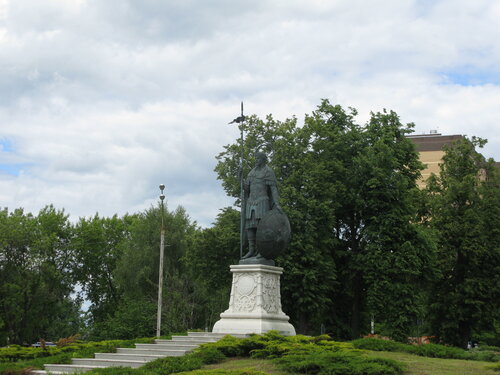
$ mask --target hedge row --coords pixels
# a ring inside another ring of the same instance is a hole
[[[373,338],[363,338],[351,342],[354,347],[358,349],[363,349],[377,351],[404,352],[421,356],[437,358],[473,360],[482,361],[496,362],[500,360],[500,355],[496,354],[494,350],[466,350],[459,348],[446,346],[437,344],[410,345],[393,341]]]
[[[143,338],[131,340],[109,340],[97,342],[77,342],[67,346],[61,347],[52,347],[45,349],[40,348],[22,347],[15,345],[8,347],[0,348],[0,375],[9,374],[24,374],[23,370],[27,368],[42,369],[46,363],[65,364],[71,363],[72,358],[92,358],[96,352],[115,352],[117,347],[134,347],[134,343],[150,343],[154,342],[154,338]]]
[[[154,338],[140,338],[142,339],[126,340],[111,340],[95,342],[74,342],[69,345],[60,347],[50,347],[44,348],[24,347],[17,345],[13,345],[0,348],[0,362],[11,362],[23,360],[27,360],[44,357],[50,357],[59,355],[65,353],[71,353],[75,354],[74,357],[90,357],[96,352],[102,351],[107,352],[112,352],[118,347],[133,347],[135,343],[150,343],[154,342]]]
[[[180,357],[167,357],[150,362],[138,369],[118,368],[96,369],[85,374],[92,375],[165,375],[189,372],[189,375],[262,375],[263,373],[251,369],[233,370],[214,370],[200,369],[203,365],[221,362],[225,357],[247,357],[272,359],[280,369],[293,373],[316,375],[330,374],[335,375],[398,375],[403,373],[403,366],[395,361],[378,358],[366,358],[361,351],[353,349],[352,344],[334,342],[327,336],[321,336],[313,338],[304,336],[284,337],[272,331],[264,335],[254,335],[245,339],[239,339],[227,336],[215,343],[204,344],[191,353]]]

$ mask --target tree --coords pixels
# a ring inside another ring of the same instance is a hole
[[[72,261],[73,256],[69,243],[72,233],[72,229],[64,210],[57,210],[51,205],[40,210],[38,216],[27,214],[21,209],[17,209],[10,213],[5,209],[0,212],[0,322],[4,322],[0,329],[1,344],[11,343],[24,344],[33,342],[40,338],[57,339],[62,336],[77,333],[80,327],[79,310],[80,300],[73,298]],[[53,330],[58,326],[58,331]]]
[[[345,110],[324,100],[311,115],[306,115],[303,127],[297,127],[295,118],[279,122],[268,116],[265,122],[253,116],[242,126],[248,135],[244,145],[237,143],[225,147],[225,151],[218,155],[217,172],[228,194],[237,197],[239,193],[237,182],[237,161],[241,147],[248,159],[259,148],[270,155],[270,164],[277,175],[283,207],[289,216],[292,227],[292,240],[288,252],[277,260],[286,269],[282,285],[283,304],[300,332],[318,331],[321,323],[341,336],[357,337],[367,326],[369,315],[375,315],[379,321],[390,323],[390,334],[400,340],[405,339],[420,309],[414,301],[419,300],[419,292],[415,285],[427,280],[428,270],[432,264],[432,242],[425,230],[417,225],[417,181],[422,167],[413,145],[405,136],[412,131],[413,124],[402,124],[394,112],[373,113],[370,120],[364,127],[354,123],[357,112],[353,109]]]
[[[93,218],[81,218],[75,226],[73,239],[71,245],[75,253],[75,279],[81,286],[86,298],[90,303],[91,321],[101,321],[112,315],[121,297],[121,292],[117,287],[114,277],[115,270],[124,250],[124,244],[129,237],[129,223],[132,219],[127,216],[119,218],[115,215],[110,218],[103,218],[96,214]]]
[[[217,156],[218,162],[215,170],[228,194],[236,198],[239,196],[238,170],[239,155],[242,146],[246,161],[252,161],[256,151],[260,150],[268,154],[269,164],[276,174],[278,180],[281,205],[288,214],[292,228],[292,241],[288,251],[276,262],[286,268],[282,283],[282,303],[301,332],[307,332],[312,325],[319,327],[318,320],[328,308],[330,300],[328,295],[335,279],[335,268],[331,257],[324,253],[332,251],[325,246],[329,240],[328,236],[322,236],[321,228],[326,228],[328,222],[324,216],[317,215],[317,211],[328,209],[325,204],[314,197],[314,193],[321,190],[315,183],[322,172],[314,164],[315,160],[307,155],[310,144],[307,132],[297,126],[297,120],[293,118],[282,121],[275,121],[270,114],[264,122],[253,115],[242,125],[247,135],[244,146],[238,143],[225,146],[225,151]],[[251,167],[251,164],[245,164],[243,172],[246,177]]]
[[[123,241],[119,246],[120,252],[115,261],[115,265],[108,275],[116,292],[117,301],[112,304],[110,310],[91,327],[89,337],[95,339],[108,338],[130,338],[144,335],[151,336],[155,333],[159,262],[161,210],[159,207],[152,207],[144,212],[123,218],[127,223],[125,235]],[[192,296],[192,283],[187,276],[184,266],[180,260],[190,246],[196,227],[183,208],[179,207],[173,213],[165,209],[163,213],[166,230],[165,237],[165,252],[162,318],[162,333],[181,331],[193,326],[193,311],[196,306]]]
[[[237,263],[239,250],[239,235],[240,219],[239,212],[229,207],[221,210],[212,227],[199,230],[195,233],[193,244],[188,249],[182,260],[185,265],[189,277],[193,284],[193,298],[195,302],[194,321],[198,327],[211,327],[219,318],[220,313],[224,311],[228,305],[231,282],[231,276],[228,265]]]
[[[474,149],[483,146],[486,141],[474,137],[460,140],[446,150],[439,176],[434,175],[429,180],[427,188],[430,198],[430,210],[426,224],[435,231],[438,244],[438,266],[440,273],[431,290],[430,297],[430,318],[432,331],[445,342],[458,346],[465,347],[468,340],[484,331],[495,332],[495,323],[499,321],[500,271],[500,181],[499,172],[492,159],[487,160]],[[497,330],[497,344],[499,339]]]

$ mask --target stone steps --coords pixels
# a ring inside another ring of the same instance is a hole
[[[224,334],[215,334],[204,332],[189,332],[187,336],[173,336],[171,340],[156,339],[154,344],[135,344],[136,348],[117,348],[116,353],[95,353],[95,358],[72,358],[72,364],[48,364],[44,365],[45,370],[33,370],[31,374],[64,374],[76,372],[85,372],[95,368],[102,368],[119,366],[137,368],[152,360],[169,356],[181,356],[204,343],[215,342],[224,336]],[[240,337],[246,337],[246,335],[233,335]]]
[[[140,348],[117,348],[117,354],[137,354],[169,356],[181,356],[188,352],[194,348],[184,349],[179,348],[179,350],[173,349],[175,347],[169,347],[169,349],[165,349],[152,347],[144,349]]]
[[[116,360],[148,361],[167,356],[168,355],[162,354],[140,353],[95,353],[95,359]]]

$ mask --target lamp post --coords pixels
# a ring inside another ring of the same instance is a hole
[[[163,274],[164,249],[164,236],[165,232],[164,223],[164,202],[165,196],[163,193],[165,187],[164,183],[159,186],[161,192],[160,196],[161,206],[161,224],[160,247],[159,272],[158,302],[157,315],[157,321],[156,336],[159,337],[161,332],[161,322],[162,300]]]

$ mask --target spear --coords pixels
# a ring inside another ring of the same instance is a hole
[[[239,124],[241,148],[240,151],[239,176],[240,180],[240,200],[241,204],[240,217],[240,260],[243,256],[244,238],[244,230],[245,216],[246,202],[244,190],[243,173],[244,141],[244,137],[243,124],[245,120],[245,117],[243,113],[243,102],[241,102],[241,115],[229,123],[230,124],[235,123]]]

